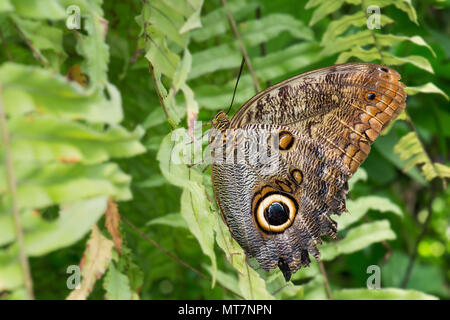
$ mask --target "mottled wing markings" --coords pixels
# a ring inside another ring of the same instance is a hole
[[[281,142],[282,149],[277,157],[281,168],[274,174],[260,174],[264,166],[252,166],[247,162],[230,165],[212,165],[212,171],[214,191],[220,207],[233,236],[250,256],[255,257],[264,270],[279,266],[287,279],[302,266],[310,263],[308,252],[318,259],[317,244],[321,242],[320,237],[324,233],[336,238],[337,225],[329,216],[345,211],[345,200],[348,189],[348,180],[369,154],[370,147],[379,134],[405,107],[406,95],[398,73],[386,67],[365,63],[351,63],[315,70],[289,79],[271,87],[252,98],[239,110],[228,125],[231,129],[246,128],[257,132],[278,130],[290,133],[295,141],[292,145],[289,140]],[[281,233],[268,234],[259,229],[254,220],[252,201],[266,188],[292,195],[298,202],[299,211],[295,217],[295,221]],[[291,172],[302,172],[297,177],[298,183]],[[239,142],[238,138],[230,147],[235,149]],[[255,155],[245,154],[249,158]]]

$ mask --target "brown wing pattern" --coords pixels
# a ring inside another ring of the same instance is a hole
[[[264,270],[279,266],[287,279],[302,266],[309,264],[308,252],[318,259],[319,253],[316,245],[321,242],[320,235],[327,234],[336,237],[337,225],[329,216],[334,213],[339,214],[345,210],[345,199],[348,188],[347,181],[367,157],[371,145],[379,134],[405,107],[406,95],[398,73],[388,67],[364,63],[351,63],[315,70],[287,80],[267,89],[248,101],[222,129],[250,131],[260,136],[267,132],[277,133],[273,141],[278,151],[269,162],[277,161],[278,168],[276,172],[268,172],[262,169],[269,164],[251,164],[255,154],[246,149],[246,141],[237,135],[225,147],[235,151],[244,145],[244,161],[232,164],[213,164],[212,169],[213,186],[219,206],[233,236],[249,255],[256,258]]]
[[[315,70],[287,80],[265,90],[247,102],[237,113],[231,121],[231,127],[238,128],[250,123],[259,124],[276,124],[298,129],[322,145],[327,146],[338,156],[345,156],[346,161],[353,174],[366,157],[370,149],[370,145],[384,128],[399,115],[406,105],[406,95],[404,91],[404,84],[400,82],[400,75],[395,71],[387,67],[368,63],[351,63]]]

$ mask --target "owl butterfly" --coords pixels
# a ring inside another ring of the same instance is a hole
[[[231,120],[223,111],[218,113],[211,124],[213,133],[210,137],[210,147],[212,151],[212,179],[215,196],[224,220],[232,235],[249,257],[254,257],[262,268],[266,270],[279,267],[287,281],[302,266],[308,266],[310,262],[309,254],[319,261],[320,255],[317,245],[322,243],[321,236],[326,235],[336,238],[337,224],[329,215],[334,214],[340,215],[346,208],[345,202],[349,179],[369,154],[371,145],[383,129],[405,109],[406,94],[398,72],[385,66],[366,63],[348,63],[314,70],[283,81],[259,93],[242,106]]]

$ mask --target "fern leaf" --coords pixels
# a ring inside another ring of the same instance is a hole
[[[448,101],[449,99],[448,95],[434,84],[430,82],[429,82],[425,84],[424,85],[411,87],[406,87],[405,90],[406,91],[408,95],[414,95],[420,92],[427,93],[435,93],[444,96]]]
[[[192,39],[197,42],[202,42],[212,38],[218,36],[225,34],[229,29],[229,24],[226,17],[224,8],[221,7],[205,15],[201,19],[202,25],[203,27],[192,32]],[[255,12],[255,10],[259,5],[257,1],[246,1],[237,0],[228,2],[228,7],[235,20],[238,21],[245,17]]]
[[[325,0],[311,0],[306,4],[305,9],[308,9],[319,6],[314,12],[309,25],[311,26],[319,21],[329,14],[333,12],[338,10],[344,3],[348,3],[358,5],[363,5],[365,1],[361,0],[341,0],[333,1],[330,5],[330,2]],[[417,24],[418,24],[417,18],[417,14],[410,0],[378,0],[374,1],[370,1],[370,5],[374,5],[381,8],[389,5],[393,5],[407,14],[410,20]],[[363,8],[364,10],[367,8]]]
[[[272,14],[260,19],[254,20],[250,20],[240,25],[239,30],[246,47],[252,47],[275,38],[283,32],[289,32],[294,39],[313,40],[313,32],[300,21],[287,14]],[[189,75],[189,79],[193,79],[207,73],[227,69],[239,67],[242,58],[240,52],[237,40],[232,42],[224,43],[193,54],[193,72]],[[256,65],[255,70],[260,70]]]
[[[198,111],[197,105],[193,97],[193,92],[186,83],[187,77],[192,65],[192,58],[188,49],[188,45],[190,37],[190,30],[201,25],[199,13],[201,9],[203,2],[189,3],[182,1],[176,6],[170,3],[163,1],[154,1],[150,2],[144,2],[142,13],[135,19],[141,28],[141,33],[144,39],[146,52],[145,56],[150,63],[156,88],[161,102],[169,122],[172,126],[177,125],[181,119],[180,113],[175,98],[180,88],[187,99],[186,108],[189,119],[195,119],[197,115]],[[165,89],[162,79],[162,74],[172,81],[169,86],[170,90]],[[178,53],[183,51],[183,57]],[[188,121],[189,126],[194,121]]]
[[[260,277],[258,273],[247,264],[245,254],[243,250],[231,236],[225,223],[216,215],[217,222],[215,226],[217,244],[225,253],[227,258],[230,263],[238,272],[238,283],[239,291],[245,299],[263,299],[268,300],[274,298],[267,290],[265,281]]]
[[[327,1],[309,1],[305,8],[309,8],[314,6],[319,5],[319,7],[315,9],[313,13],[310,21],[309,24],[310,28],[312,26],[329,14],[339,9],[346,1],[344,0],[336,0],[331,2]]]
[[[363,11],[359,11],[354,14],[342,16],[340,19],[330,22],[322,38],[321,45],[323,46],[327,44],[328,42],[332,41],[340,35],[343,34],[346,30],[352,26],[357,27],[362,27],[366,25],[367,19]],[[385,15],[381,15],[380,20],[381,27],[394,22],[394,20]]]
[[[309,28],[301,21],[288,14],[271,14],[259,19],[247,21],[239,25],[239,30],[247,47],[250,47],[269,40],[278,36],[282,32],[289,32],[294,39],[313,40],[314,36],[312,30]]]
[[[389,5],[393,5],[397,8],[405,12],[408,16],[411,21],[418,25],[417,14],[411,2],[411,0],[377,0],[370,3],[372,5],[376,5],[380,7],[384,7]]]
[[[181,199],[181,214],[185,221],[189,229],[196,238],[199,243],[202,250],[211,260],[213,279],[213,286],[215,281],[217,268],[216,256],[214,250],[214,231],[212,227],[215,223],[215,217],[210,211],[210,204],[206,194],[206,190],[202,183],[202,175],[198,172],[189,168],[185,164],[187,159],[183,157],[190,155],[189,143],[189,137],[184,129],[177,129],[173,133],[166,136],[161,144],[157,157],[159,162],[161,171],[166,179],[173,184],[183,188]],[[201,152],[201,150],[196,149],[195,151]],[[190,160],[196,161],[195,158]],[[177,140],[176,138],[182,138]]]
[[[424,293],[420,291],[408,289],[408,290],[403,289],[391,288],[374,289],[343,289],[337,290],[333,292],[335,299],[342,300],[438,300],[438,297]]]
[[[437,56],[431,46],[427,44],[423,38],[419,36],[410,36],[412,37],[404,36],[400,36],[389,34],[377,34],[376,37],[380,45],[385,46],[391,46],[399,43],[403,41],[409,41],[417,45],[426,47],[432,54],[435,58]]]
[[[352,48],[356,46],[363,46],[374,43],[374,40],[371,34],[370,30],[366,30],[362,31],[359,31],[356,33],[337,38],[333,41],[326,44],[320,55],[332,55],[339,52],[345,51]]]
[[[434,73],[433,69],[429,61],[425,58],[421,56],[413,56],[401,57],[395,56],[389,52],[383,51],[382,54],[383,59],[383,63],[390,65],[402,65],[407,63],[411,63],[417,67],[427,71],[431,73]],[[335,63],[343,63],[347,61],[352,57],[355,57],[363,61],[369,61],[380,60],[380,55],[378,50],[374,47],[370,49],[364,49],[359,46],[355,46],[349,51],[341,53]],[[346,45],[344,41],[341,41],[341,46],[345,47]],[[332,47],[330,50],[334,50]]]
[[[388,220],[381,220],[361,225],[351,229],[343,239],[337,242],[324,244],[320,246],[321,254],[321,260],[325,261],[329,261],[342,254],[347,254],[358,251],[374,243],[386,240],[392,240],[396,238],[395,234],[392,230]]]
[[[364,49],[357,45],[350,50],[351,51],[342,52],[338,57],[335,63],[338,64],[344,63],[350,60],[350,58],[354,57],[358,59],[366,62],[369,61],[375,61],[380,59],[379,51],[375,48],[368,49]]]
[[[417,165],[422,165],[422,173],[425,178],[429,181],[437,177],[442,178],[446,178],[450,177],[450,167],[438,163],[434,163],[430,160],[423,147],[415,132],[410,132],[401,139],[394,148],[394,152],[398,153],[401,160],[405,160],[407,161],[404,167],[404,171],[407,171],[413,167]]]

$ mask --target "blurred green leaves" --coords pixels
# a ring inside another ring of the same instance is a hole
[[[2,88],[2,103],[9,118],[7,130],[10,137],[10,145],[0,147],[2,158],[9,154],[12,160],[18,199],[15,207],[23,211],[23,223],[26,228],[25,239],[27,254],[32,256],[45,254],[49,252],[72,244],[82,238],[104,213],[106,201],[105,195],[110,195],[122,200],[131,199],[131,194],[129,189],[130,177],[121,171],[115,163],[106,163],[112,157],[130,157],[145,151],[139,141],[142,134],[137,131],[132,133],[114,123],[109,129],[96,128],[80,121],[82,119],[97,122],[104,118],[99,108],[106,109],[109,104],[112,116],[115,109],[121,112],[120,94],[116,91],[116,103],[110,104],[99,90],[85,89],[62,78],[42,69],[8,63],[0,68],[0,84]],[[3,222],[2,228],[6,228],[2,237],[2,243],[7,244],[15,240],[12,219],[12,200],[6,183],[10,168],[0,164],[0,191],[1,203],[0,217]],[[57,204],[62,205],[57,221],[46,222],[41,216],[39,212],[34,210]],[[12,288],[10,283],[0,287],[1,290],[14,289],[22,283],[19,279]],[[8,251],[17,253],[18,247],[12,246]],[[16,262],[8,267],[21,268]],[[78,225],[73,231],[73,225]]]
[[[434,300],[438,299],[435,296],[429,295],[419,291],[411,290],[405,290],[394,288],[388,288],[384,289],[345,289],[337,291],[333,293],[336,299],[341,300]]]
[[[251,14],[258,4],[251,1],[244,5],[239,1],[230,1],[229,7],[235,18],[243,21],[237,25],[244,43],[249,48],[254,48],[263,43],[273,41],[282,35],[288,34],[294,42],[291,46],[264,56],[252,59],[257,77],[263,83],[295,72],[319,60],[318,53],[320,49],[319,45],[314,41],[314,35],[311,29],[306,27],[305,23],[289,14],[270,14],[259,19],[252,18]],[[202,28],[192,31],[192,38],[195,42],[204,46],[210,38],[217,37],[221,38],[218,45],[209,46],[192,54],[192,68],[188,76],[188,80],[195,80],[200,85],[191,85],[192,89],[195,94],[195,99],[200,107],[215,110],[221,109],[229,103],[235,83],[235,76],[229,77],[225,83],[206,82],[197,80],[213,76],[218,71],[232,70],[239,68],[242,58],[237,41],[229,36],[230,32],[227,19],[222,6],[201,17]],[[248,74],[243,74],[240,80],[239,88],[235,98],[236,103],[243,103],[255,93],[251,78]],[[182,108],[178,108],[178,116],[186,114]],[[175,105],[181,105],[183,101],[180,96],[176,101]]]
[[[20,161],[42,163],[59,161],[62,162],[80,162],[88,164],[93,164],[102,162],[112,158],[131,157],[143,152],[144,149],[138,140],[142,137],[142,132],[139,127],[135,132],[130,132],[120,126],[115,125],[105,130],[97,130],[79,122],[70,121],[51,116],[45,116],[35,117],[31,116],[11,119],[9,123],[9,131],[12,136],[12,148],[13,154],[17,157],[15,160]]]
[[[328,243],[320,247],[321,255],[321,260],[327,261],[333,259],[339,255],[351,253],[365,248],[374,243],[388,240],[392,240],[397,237],[390,227],[388,220],[380,220],[375,222],[366,223],[360,226],[351,229],[343,239],[335,243]]]
[[[449,99],[449,98],[447,94],[432,83],[430,82],[420,86],[408,87],[405,88],[406,92],[410,95],[414,95],[421,92],[426,93],[433,93],[440,94],[446,98],[448,101]]]
[[[223,282],[224,285],[237,282],[238,292],[245,299],[271,299],[275,298],[267,291],[266,283],[251,266],[248,265],[245,254],[243,250],[232,237],[227,227],[221,219],[216,215],[216,228],[215,226],[216,240],[218,245],[224,252],[228,261],[237,273],[237,281],[235,276],[231,277],[232,281],[228,280]],[[224,277],[219,277],[218,280],[221,281],[225,280]],[[277,273],[280,274],[279,270]]]
[[[394,149],[395,152],[399,153],[401,160],[407,160],[403,170],[407,171],[416,165],[422,165],[422,172],[424,176],[427,180],[431,180],[436,177],[445,178],[450,177],[450,167],[439,163],[434,163],[430,160],[428,155],[423,151],[424,149],[416,133],[415,132],[411,132],[404,136],[403,136]]]
[[[119,272],[112,262],[109,266],[107,273],[104,280],[104,284],[106,291],[106,299],[111,300],[132,300],[132,293],[130,287],[129,280],[127,276]]]
[[[287,284],[278,270],[262,271],[251,259],[249,267],[242,250],[232,238],[215,207],[208,172],[173,161],[185,148],[189,164],[201,162],[201,147],[185,145],[195,132],[193,122],[196,118],[209,120],[215,111],[229,106],[242,56],[220,1],[144,1],[138,0],[110,2],[81,0],[0,0],[1,60],[0,71],[1,101],[6,112],[10,146],[0,148],[0,298],[26,298],[20,267],[4,158],[8,150],[12,156],[27,251],[30,256],[37,297],[62,298],[69,294],[65,285],[67,265],[79,264],[83,250],[93,257],[85,246],[86,235],[104,215],[108,195],[120,200],[134,200],[119,203],[120,212],[169,251],[193,266],[209,273],[221,287],[199,279],[194,273],[173,261],[127,228],[117,228],[124,240],[121,256],[110,245],[110,240],[96,230],[95,238],[105,241],[103,257],[98,257],[102,285],[91,286],[93,278],[83,271],[86,279],[91,279],[81,298],[108,299],[166,298],[327,299],[324,278],[316,262],[299,270]],[[408,94],[408,114],[421,138],[412,136],[404,121],[397,121],[385,136],[378,138],[368,159],[349,182],[352,197],[347,200],[348,212],[334,218],[338,223],[338,240],[323,243],[322,253],[334,297],[338,299],[424,299],[449,296],[448,287],[448,191],[437,192],[429,212],[429,183],[423,178],[446,177],[448,169],[448,80],[449,68],[448,13],[434,1],[354,0],[331,1],[249,0],[229,1],[228,5],[246,46],[260,85],[267,86],[302,72],[335,63],[358,60],[393,65],[400,72]],[[380,265],[388,245],[394,253],[381,268],[382,290],[366,290],[367,265]],[[399,289],[417,237],[429,213],[431,218],[427,233],[418,246],[418,257],[405,290]],[[234,110],[255,93],[252,80],[245,68],[236,94]],[[367,31],[365,10],[368,3],[381,7],[381,30]],[[80,6],[82,29],[69,31],[65,25],[68,5]],[[87,81],[79,84],[68,80],[73,66],[80,66]],[[174,127],[184,126],[191,130],[175,129],[174,134],[184,138],[172,141],[167,121]]]
[[[180,88],[183,93],[187,103],[186,110],[188,117],[188,127],[197,118],[198,106],[193,97],[194,93],[186,83],[187,75],[191,68],[192,60],[188,47],[190,36],[190,31],[201,26],[200,17],[200,12],[203,4],[203,0],[195,1],[179,1],[179,3],[162,1],[144,1],[141,14],[135,18],[141,29],[141,45],[147,59],[158,94],[167,118],[172,127],[178,124],[181,119],[175,98]],[[171,83],[168,90],[164,85],[162,76],[169,78]]]
[[[334,219],[338,224],[340,230],[345,229],[349,226],[358,221],[370,210],[374,210],[382,212],[391,212],[401,217],[403,214],[400,208],[389,199],[377,196],[367,196],[361,197],[355,200],[348,200],[347,205],[348,214],[346,211],[340,216],[335,217]]]
[[[439,295],[444,295],[448,294],[448,290],[445,286],[444,274],[438,266],[430,264],[416,263],[413,268],[407,285],[407,289],[412,289]],[[407,268],[409,261],[408,257],[403,253],[399,251],[395,251],[385,266],[382,267],[381,273],[383,286],[388,287],[397,287],[401,286],[402,278]]]
[[[180,161],[187,155],[183,153],[190,149],[196,144],[188,144],[187,133],[184,129],[178,129],[164,138],[158,153],[158,158],[161,170],[165,178],[171,183],[183,188],[183,192],[181,198],[181,215],[186,222],[190,231],[197,239],[204,253],[211,259],[213,283],[214,285],[217,267],[216,256],[214,250],[214,231],[212,227],[215,223],[215,218],[210,209],[210,204],[207,198],[206,191],[202,183],[202,176],[195,170],[188,168],[186,164]]]
[[[105,87],[97,85],[84,89],[79,85],[49,71],[39,68],[11,63],[5,63],[0,68],[0,82],[2,85],[4,107],[8,115],[17,116],[22,116],[31,111],[40,114],[47,114],[57,116],[61,118],[73,120],[84,120],[92,122],[109,123],[113,124],[121,121],[123,116],[122,112],[120,92],[113,85],[109,84]],[[104,94],[105,89],[108,93],[109,98]]]
[[[48,69],[11,62],[3,63],[0,67],[0,103],[5,113],[6,121],[5,131],[10,144],[0,145],[0,217],[2,234],[0,238],[2,260],[0,264],[0,291],[21,292],[24,283],[20,262],[16,259],[21,249],[29,256],[40,256],[75,243],[84,237],[106,211],[107,195],[119,200],[128,200],[132,198],[130,187],[131,177],[124,172],[110,158],[131,157],[146,151],[140,141],[144,132],[138,127],[132,132],[119,125],[123,117],[121,95],[117,88],[107,81],[108,47],[105,42],[107,27],[102,16],[101,1],[75,1],[82,9],[86,34],[77,34],[77,51],[83,57],[82,68],[89,78],[89,84],[86,88],[58,74],[62,63],[68,56],[63,45],[63,21],[58,21],[65,18],[66,1],[48,2],[29,0],[25,2],[12,1],[6,9],[11,11],[10,22],[7,16],[1,16],[2,26],[13,23],[34,55]],[[105,254],[102,258],[91,257],[87,264],[104,261],[105,269],[109,262],[108,249],[99,243],[110,243],[94,227],[90,246],[99,245]],[[18,247],[13,220],[13,206],[21,216],[22,225],[16,226],[24,233],[25,247]],[[87,298],[98,275],[91,274],[87,269],[79,298]],[[57,208],[57,216],[49,220],[43,215],[50,207]],[[17,199],[11,197],[10,180],[17,191]],[[52,25],[47,19],[56,20]],[[104,273],[100,268],[97,273]]]

